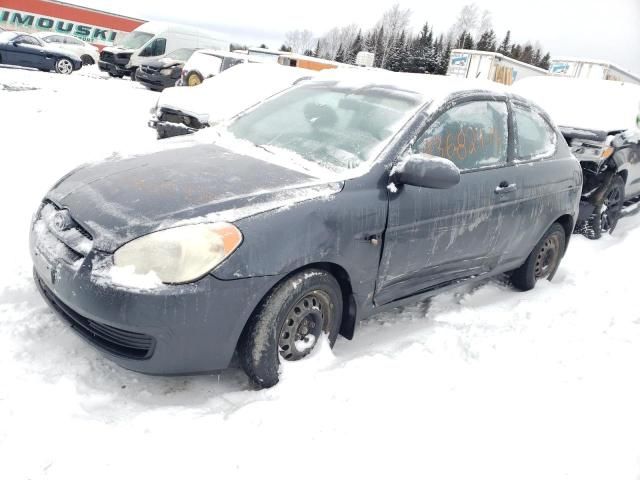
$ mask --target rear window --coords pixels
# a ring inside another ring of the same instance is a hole
[[[516,150],[517,158],[521,160],[531,160],[550,156],[555,152],[557,140],[556,133],[545,120],[535,111],[516,105],[514,108],[514,116],[516,131]]]

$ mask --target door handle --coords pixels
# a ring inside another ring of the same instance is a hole
[[[505,181],[500,183],[500,185],[495,188],[494,192],[499,195],[509,193],[515,192],[517,190],[517,186],[515,183],[511,184]]]

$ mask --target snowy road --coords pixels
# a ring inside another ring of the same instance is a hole
[[[640,479],[640,294],[636,272],[640,272],[640,214],[622,220],[615,234],[595,243],[576,236],[555,280],[523,295],[498,280],[437,297],[428,311],[419,306],[361,322],[354,342],[339,340],[333,353],[325,347],[308,361],[287,365],[282,383],[268,391],[251,391],[243,374],[233,369],[216,376],[189,378],[155,378],[127,372],[109,362],[79,339],[48,310],[32,284],[27,242],[30,218],[42,195],[58,177],[80,163],[159,147],[146,122],[157,95],[129,81],[105,79],[96,72],[68,77],[0,67],[0,136],[2,227],[0,291],[0,479],[222,478],[364,478],[617,479]]]

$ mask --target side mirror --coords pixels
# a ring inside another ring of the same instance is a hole
[[[22,42],[15,40],[17,41],[13,41],[12,43],[14,47],[16,47],[22,43]]]
[[[404,157],[391,171],[391,182],[398,184],[403,184],[427,188],[438,189],[447,189],[457,185],[460,181],[460,172],[453,162],[447,159],[423,153],[424,154],[410,154]]]

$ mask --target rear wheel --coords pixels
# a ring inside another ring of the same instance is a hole
[[[197,72],[191,71],[193,72],[189,72],[186,78],[186,82],[187,86],[195,86],[200,85],[203,81],[203,79],[201,75]]]
[[[602,203],[598,205],[581,232],[589,239],[599,239],[606,232],[612,233],[616,226],[624,203],[625,189],[624,181],[618,174],[612,178],[611,183],[603,195]]]
[[[524,264],[519,268],[511,273],[511,281],[514,286],[520,290],[525,291],[532,290],[538,280],[543,279],[552,280],[559,266],[561,260],[564,254],[566,243],[566,233],[563,227],[559,223],[554,223],[545,234],[532,251]]]
[[[92,65],[95,63],[93,59],[90,55],[82,55],[81,58],[83,65]]]
[[[73,65],[72,63],[69,59],[65,58],[61,58],[56,61],[55,66],[55,71],[60,74],[67,75],[71,74],[73,71]]]
[[[281,358],[286,361],[296,361],[302,359],[311,353],[323,334],[327,334],[331,345],[335,342],[340,326],[343,306],[340,286],[334,277],[324,270],[310,269],[294,275],[279,285],[265,298],[245,329],[238,345],[239,357],[244,370],[252,381],[261,388],[270,387],[278,383],[279,379],[278,371]]]

